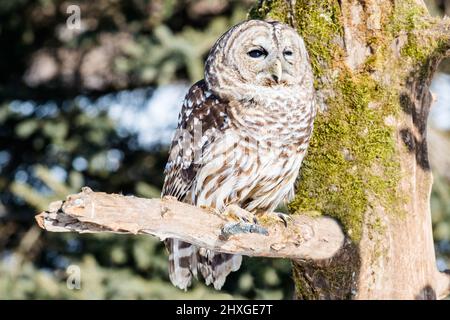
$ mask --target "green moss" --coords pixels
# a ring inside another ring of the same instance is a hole
[[[299,33],[303,38],[308,49],[314,73],[318,78],[324,74],[324,70],[331,63],[332,59],[340,55],[342,51],[335,41],[342,36],[343,31],[340,19],[340,8],[337,1],[329,0],[319,0],[315,1],[303,0],[297,0],[295,10],[295,20],[297,24],[297,29]]]
[[[429,37],[424,40],[424,34],[417,35],[421,32],[420,31],[428,28],[432,23],[437,21],[433,18],[429,17],[424,7],[417,5],[416,1],[412,0],[407,0],[403,1],[396,1],[389,23],[386,27],[392,38],[397,37],[402,33],[406,33],[408,38],[406,43],[401,50],[401,55],[404,57],[408,57],[413,60],[413,63],[420,65],[426,64],[426,60],[437,50],[441,47],[442,43],[435,40],[435,37]]]
[[[376,197],[378,201],[386,206],[392,206],[395,202],[395,190],[398,178],[399,165],[395,158],[394,130],[385,124],[385,118],[390,115],[395,115],[398,108],[392,104],[393,99],[390,92],[364,73],[355,75],[344,71],[334,85],[335,97],[328,102],[329,111],[317,117],[314,132],[306,158],[302,166],[300,181],[296,197],[289,206],[290,210],[297,212],[316,210],[339,219],[352,239],[357,241],[361,238],[363,217],[368,205],[368,196]]]
[[[372,223],[371,227],[372,231],[376,232],[380,234],[384,233],[386,229],[386,227],[383,223],[381,219],[378,217],[376,217],[374,222]]]
[[[289,8],[288,2],[283,0],[264,0],[259,3],[252,8],[249,13],[248,18],[251,19],[261,19],[274,20],[286,23],[288,23],[288,15],[287,15]]]
[[[422,46],[418,45],[416,36],[412,34],[409,34],[408,37],[407,43],[403,46],[401,50],[401,54],[404,56],[410,57],[416,61],[421,62],[425,60],[428,57],[429,53],[429,48],[425,48]]]
[[[408,57],[412,59],[415,64],[421,65],[426,64],[427,59],[435,53],[442,53],[440,49],[443,48],[446,42],[437,40],[433,35],[425,36],[424,33],[420,33],[420,30],[428,27],[431,20],[423,18],[416,21],[414,29],[412,29],[408,32],[408,36],[406,44],[402,47],[401,51],[402,57]]]
[[[422,78],[427,78],[429,71],[429,63],[435,59],[439,59],[444,53],[448,48],[448,44],[447,40],[437,40],[433,37],[424,38],[422,35],[419,39],[418,35],[414,33],[409,33],[407,43],[402,47],[401,51],[401,55],[406,58],[409,59],[412,64],[416,66],[421,77]]]
[[[398,36],[402,32],[409,32],[420,29],[426,26],[428,22],[423,18],[427,15],[425,7],[419,6],[415,0],[403,0],[401,1],[395,1],[390,15],[388,21],[390,21],[386,25],[386,29],[394,36]]]

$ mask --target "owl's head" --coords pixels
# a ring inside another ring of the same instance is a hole
[[[303,85],[305,80],[311,82],[312,74],[307,51],[303,40],[294,29],[287,25],[279,22],[267,22],[259,20],[249,20],[234,26],[219,38],[211,50],[206,62],[205,73],[205,79],[210,89],[223,96],[238,98],[252,98],[252,94],[260,93],[266,91],[285,89],[295,89]]]

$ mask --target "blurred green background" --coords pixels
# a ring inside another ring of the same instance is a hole
[[[245,258],[242,269],[230,275],[223,290],[218,292],[197,281],[188,293],[175,289],[168,281],[166,251],[159,241],[147,236],[58,234],[42,232],[34,223],[34,214],[47,208],[49,202],[79,191],[81,186],[88,185],[94,190],[135,195],[145,197],[158,197],[163,180],[162,174],[181,101],[190,84],[202,78],[204,59],[211,45],[229,27],[245,18],[254,1],[186,0],[75,1],[43,0],[0,1],[0,164],[0,299],[150,299],[181,298],[196,299],[231,298],[290,299],[293,292],[289,260]],[[433,220],[439,269],[447,267],[450,260],[450,81],[449,62],[443,62],[432,86],[438,100],[431,115],[430,154],[435,176],[432,202]],[[81,273],[81,289],[69,289],[66,283],[69,265],[79,266]],[[81,10],[80,28],[71,29],[66,26],[69,5],[78,5]],[[450,1],[428,1],[430,12],[436,15],[450,14]]]

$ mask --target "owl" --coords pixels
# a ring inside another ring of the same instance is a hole
[[[272,211],[283,201],[293,197],[294,185],[312,133],[315,114],[313,76],[307,51],[303,40],[294,29],[280,22],[268,22],[257,20],[249,20],[234,26],[219,38],[210,51],[206,61],[204,79],[194,84],[188,92],[183,103],[165,171],[165,178],[162,195],[174,196],[180,201],[199,206],[210,206],[221,213],[234,204],[256,215],[262,212]],[[222,287],[228,274],[240,268],[242,256],[210,251],[177,239],[167,239],[165,243],[169,253],[169,273],[171,281],[175,286],[185,290],[200,273],[207,285],[212,284],[217,291]]]

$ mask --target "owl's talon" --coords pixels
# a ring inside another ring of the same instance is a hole
[[[284,224],[285,228],[286,227],[288,226],[288,222],[292,222],[292,217],[289,215],[282,213],[278,213],[278,212],[276,213],[279,219],[281,219]]]
[[[223,215],[239,221],[239,222],[250,223],[250,221],[254,221],[255,217],[254,214],[251,213],[243,209],[236,205],[228,205],[223,212]]]
[[[241,233],[256,233],[264,235],[269,235],[268,230],[264,228],[259,225],[255,224],[239,222],[235,223],[228,223],[224,225],[221,231],[221,234],[225,239],[232,235],[235,235]]]
[[[262,214],[262,219],[265,216],[270,217],[268,218],[273,220],[280,221],[285,225],[283,226],[287,227],[288,225],[288,223],[292,222],[292,218],[290,215],[278,212],[266,212]]]

